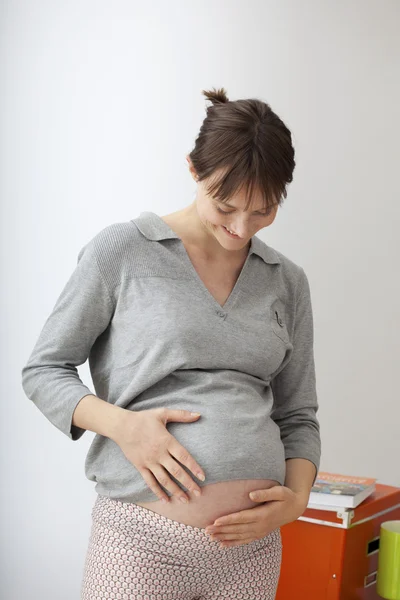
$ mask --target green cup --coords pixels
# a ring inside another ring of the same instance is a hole
[[[377,583],[377,593],[383,598],[387,600],[400,600],[400,520],[395,520],[382,523],[380,529],[380,538],[378,560]]]

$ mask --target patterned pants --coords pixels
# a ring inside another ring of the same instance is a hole
[[[123,502],[98,495],[92,510],[92,526],[82,581],[81,600],[115,599],[120,600],[209,600],[224,599],[247,600],[274,600],[279,579],[282,553],[282,541],[279,527],[263,538],[244,545],[221,548],[217,540],[211,540],[204,529],[193,527],[165,517],[133,503]]]

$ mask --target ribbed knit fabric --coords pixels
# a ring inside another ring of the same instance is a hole
[[[100,231],[79,251],[77,264],[46,321],[26,365],[22,368],[22,383],[25,393],[52,424],[75,441],[86,431],[72,425],[72,415],[79,401],[87,394],[94,394],[104,400],[129,410],[137,411],[160,407],[179,408],[202,413],[197,421],[189,423],[170,422],[167,429],[193,456],[205,472],[205,482],[195,479],[199,486],[234,479],[273,479],[284,485],[286,458],[309,459],[319,469],[321,448],[313,348],[313,321],[309,282],[303,269],[255,235],[240,275],[226,303],[222,307],[204,285],[193,265],[180,237],[155,213],[146,211],[131,221],[111,224]],[[158,499],[116,443],[96,433],[84,464],[87,479],[96,482],[96,493],[129,502],[146,502]],[[95,392],[81,381],[77,368],[88,359]]]

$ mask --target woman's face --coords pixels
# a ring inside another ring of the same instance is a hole
[[[263,206],[263,201],[261,197],[255,197],[246,212],[244,208],[246,202],[244,190],[226,203],[222,203],[208,194],[206,190],[205,182],[199,182],[198,187],[196,201],[197,213],[203,225],[219,242],[225,248],[229,250],[238,250],[247,245],[251,237],[260,230],[272,224],[277,214],[278,205],[266,210]],[[191,164],[189,156],[187,157],[193,178],[197,181],[197,176]],[[226,229],[232,230],[236,236],[231,235]]]

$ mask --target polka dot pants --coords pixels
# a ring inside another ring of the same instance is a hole
[[[209,600],[225,599],[246,600],[274,600],[279,578],[282,553],[282,541],[279,527],[263,538],[241,546],[220,547],[219,542],[209,538],[204,529],[190,526],[167,518],[144,507],[98,495],[92,510],[92,526],[82,581],[81,600],[115,599],[122,600]]]

